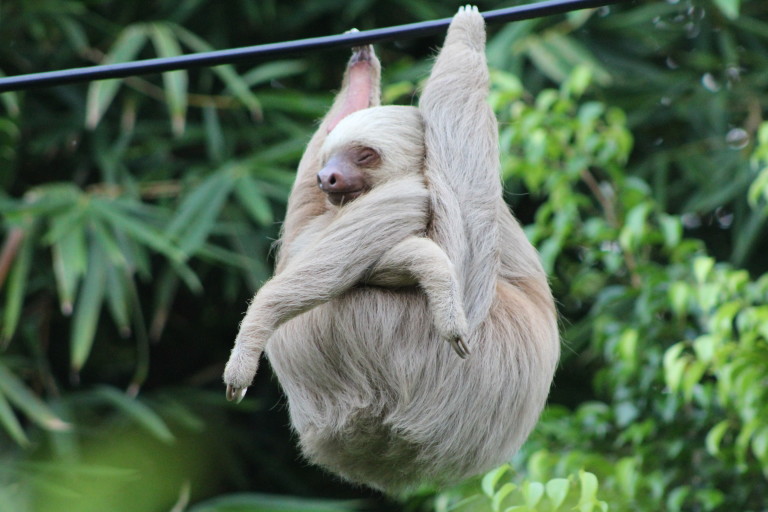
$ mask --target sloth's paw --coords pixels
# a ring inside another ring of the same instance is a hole
[[[257,371],[260,353],[256,355],[246,354],[243,350],[236,347],[233,351],[225,368],[223,380],[227,387],[226,394],[226,400],[240,402],[243,398]]]
[[[483,50],[485,43],[485,21],[483,17],[476,6],[467,5],[459,8],[458,12],[454,16],[450,25],[446,43],[448,43],[451,39],[461,41],[476,50]]]

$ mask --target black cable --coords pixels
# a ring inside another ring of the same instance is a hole
[[[231,49],[152,59],[21,75],[0,78],[0,92],[18,90],[148,74],[181,69],[187,69],[233,63],[258,58],[276,57],[293,54],[305,53],[311,50],[339,48],[426,36],[445,31],[452,18],[441,19],[372,30]],[[546,0],[536,3],[489,11],[482,13],[487,23],[517,21],[564,13],[569,11],[602,6],[627,0]]]

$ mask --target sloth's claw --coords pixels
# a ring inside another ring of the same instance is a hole
[[[450,342],[451,346],[460,358],[464,359],[470,355],[470,351],[468,346],[464,340],[461,337],[451,338]]]
[[[226,393],[226,397],[228,401],[233,401],[237,403],[241,402],[245,395],[247,391],[248,387],[240,388],[234,387],[230,385],[227,385]]]

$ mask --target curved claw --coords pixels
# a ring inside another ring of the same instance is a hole
[[[461,337],[457,337],[450,340],[450,344],[454,350],[460,358],[464,359],[470,355],[471,353],[467,344]]]
[[[238,388],[230,386],[232,385],[227,385],[226,393],[226,397],[228,401],[234,401],[237,403],[241,402],[245,395],[247,391],[248,387],[242,388]]]

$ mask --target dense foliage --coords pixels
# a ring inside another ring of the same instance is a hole
[[[271,273],[270,247],[277,234],[297,160],[343,69],[344,52],[0,95],[0,294],[0,509],[18,511],[222,511],[403,509],[444,511],[665,510],[763,511],[768,498],[768,264],[765,258],[768,209],[768,4],[760,0],[639,0],[616,6],[490,28],[488,51],[493,83],[491,102],[499,117],[506,195],[547,266],[562,317],[563,355],[548,408],[530,440],[510,464],[441,493],[428,489],[399,503],[342,483],[298,461],[277,386],[265,367],[242,406],[226,404],[219,378],[246,300]],[[377,3],[361,0],[244,1],[162,0],[151,4],[97,0],[39,0],[0,2],[0,72],[8,75],[300,38],[450,16],[456,6],[434,1]],[[436,39],[382,46],[386,102],[412,103]],[[483,1],[481,10],[508,4]]]

